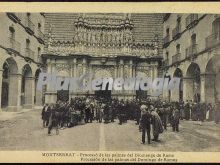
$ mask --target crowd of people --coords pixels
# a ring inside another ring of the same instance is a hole
[[[115,122],[115,119],[118,119],[118,124],[121,125],[129,120],[135,120],[137,125],[139,129],[142,133],[142,143],[145,144],[145,135],[147,131],[148,143],[152,142],[151,141],[151,129],[152,127],[153,140],[158,142],[159,136],[166,129],[169,124],[171,126],[173,131],[179,132],[179,120],[189,120],[200,121],[201,124],[204,121],[214,121],[218,124],[220,116],[218,108],[215,105],[203,103],[195,103],[191,101],[187,101],[173,102],[163,101],[159,99],[155,100],[148,99],[144,100],[135,99],[131,100],[108,99],[91,97],[77,97],[72,99],[69,101],[64,102],[62,101],[58,101],[54,104],[46,104],[43,108],[42,113],[43,127],[48,127],[48,133],[50,136],[52,128],[55,128],[57,134],[59,134],[59,129],[62,129],[66,127],[73,127],[80,124],[90,123],[95,121],[99,123],[105,122],[103,123]]]

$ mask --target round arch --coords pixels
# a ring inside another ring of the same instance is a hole
[[[18,81],[16,75],[17,77],[18,70],[18,66],[16,62],[13,57],[9,57],[11,58],[7,58],[3,63],[2,68],[3,71],[2,78],[1,100],[0,99],[1,103],[0,105],[3,110],[7,110],[8,106],[15,106],[16,104],[16,98],[17,94],[16,93],[18,88],[17,85]]]
[[[201,96],[200,90],[201,82],[200,74],[201,74],[199,65],[196,63],[191,63],[187,69],[186,73],[187,81],[187,85],[186,92],[188,93],[188,97],[191,101],[192,100],[196,102],[200,102]]]
[[[220,91],[220,60],[217,56],[213,56],[207,63],[206,67],[205,68],[205,100],[207,103],[211,103],[218,102],[220,101],[220,93],[217,91]]]
[[[24,108],[31,108],[33,107],[34,97],[34,79],[32,69],[30,65],[29,64],[25,64],[22,69],[22,75],[21,92],[21,104],[23,107]]]
[[[180,68],[176,68],[173,74],[173,77],[177,77],[180,78],[180,83],[179,90],[176,90],[172,91],[171,95],[172,99],[172,100],[177,101],[183,101],[183,73],[181,69]]]

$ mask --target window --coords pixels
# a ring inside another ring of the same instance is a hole
[[[38,47],[38,56],[37,57],[39,62],[41,54],[41,49],[42,48]]]
[[[216,36],[220,36],[220,18],[217,18],[212,24],[212,30],[214,34],[217,34],[214,36],[218,37]]]
[[[26,49],[29,49],[30,47],[30,40],[28,39],[26,39]]]
[[[177,44],[176,47],[176,52],[177,54],[180,53],[180,44]]]
[[[38,23],[38,29],[41,30],[41,25],[42,24]]]
[[[192,45],[196,45],[196,34],[193,34],[191,37],[191,43]]]
[[[180,27],[181,23],[181,16],[177,16],[177,27]]]
[[[169,28],[167,28],[166,31],[166,36],[170,35],[169,34]]]
[[[166,60],[170,59],[169,58],[169,52],[167,50],[166,55]]]
[[[10,34],[9,38],[13,40],[15,39],[15,32],[14,28],[10,26],[9,29],[10,33],[9,36]]]

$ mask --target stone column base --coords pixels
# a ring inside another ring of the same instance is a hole
[[[8,106],[6,109],[6,111],[11,112],[17,112],[22,110],[22,107],[20,106]]]
[[[23,107],[25,109],[33,109],[33,105],[31,104],[24,104]]]

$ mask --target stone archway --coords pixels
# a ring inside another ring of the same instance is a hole
[[[43,94],[42,96],[43,92],[43,91],[36,90],[38,89],[36,88],[37,86],[39,75],[41,73],[41,69],[37,69],[35,73],[35,85],[34,100],[34,104],[37,106],[42,106],[43,104]]]
[[[11,57],[7,59],[6,59],[4,63],[3,64],[2,82],[1,97],[1,108],[4,110],[9,110],[9,107],[13,108],[12,109],[16,108],[18,104],[17,105],[18,101],[17,99],[18,93],[18,81],[17,77],[18,73],[18,67],[16,61]]]
[[[201,98],[200,87],[201,89],[201,82],[200,73],[201,75],[199,65],[195,63],[191,63],[188,68],[186,72],[186,79],[185,77],[186,81],[184,82],[186,86],[186,87],[184,91],[187,95],[187,99],[190,100],[197,102],[200,102]]]
[[[22,75],[21,92],[21,104],[23,107],[24,108],[33,108],[34,100],[34,78],[32,72],[32,70],[29,64],[27,64],[23,66],[22,71]]]
[[[215,56],[208,61],[208,62],[205,69],[204,79],[205,83],[205,89],[204,93],[205,97],[205,101],[208,103],[212,103],[219,102],[220,100],[220,66],[220,59]]]
[[[176,68],[176,70],[174,72],[173,77],[177,77],[180,78],[180,86],[178,92],[177,90],[173,91],[172,90],[171,96],[173,101],[182,101],[183,99],[183,73],[181,69],[180,68]]]

